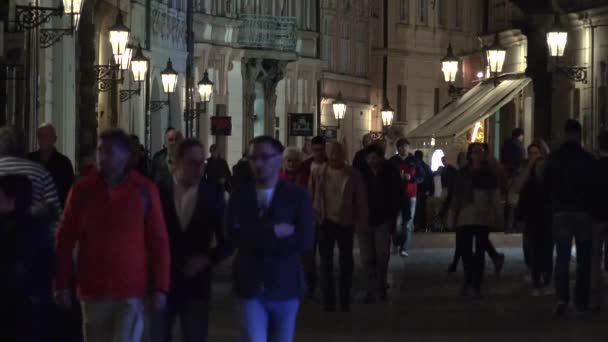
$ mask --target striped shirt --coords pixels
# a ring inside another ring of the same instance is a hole
[[[41,165],[26,159],[5,156],[0,158],[0,176],[9,175],[26,175],[32,184],[32,208],[36,208],[47,205],[55,209],[59,214],[61,210],[61,206],[54,182],[49,172],[44,169]]]

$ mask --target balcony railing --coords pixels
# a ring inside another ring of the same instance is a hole
[[[272,16],[249,14],[241,14],[238,18],[242,20],[242,25],[239,30],[238,41],[239,45],[245,48],[266,49],[284,51],[295,51],[297,42],[297,34],[296,17],[290,17]]]

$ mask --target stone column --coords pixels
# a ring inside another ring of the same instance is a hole
[[[254,128],[254,124],[253,120],[254,114],[254,104],[256,96],[255,93],[255,83],[263,72],[261,60],[252,58],[250,59],[244,58],[242,61],[242,70],[241,68],[243,83],[243,150],[246,150],[249,141],[253,138]]]
[[[276,113],[276,105],[277,99],[276,90],[278,83],[285,77],[285,70],[287,65],[287,61],[268,60],[264,60],[264,64],[268,67],[263,83],[264,87],[264,97],[265,107],[264,120],[265,118],[264,127],[264,134],[274,136],[275,121]]]

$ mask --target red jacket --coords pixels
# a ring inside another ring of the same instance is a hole
[[[155,186],[136,171],[130,171],[125,180],[115,188],[110,190],[103,179],[97,172],[93,172],[74,185],[68,197],[62,221],[57,234],[57,269],[56,288],[59,290],[68,289],[73,272],[73,255],[77,242],[79,246],[76,277],[80,297],[84,299],[113,299],[142,298],[150,289],[167,291],[169,287],[170,259],[168,237],[158,192]]]
[[[390,160],[397,168],[400,173],[402,172],[411,176],[410,181],[403,180],[404,184],[404,193],[407,198],[412,198],[417,196],[417,192],[418,184],[421,184],[424,180],[424,171],[418,161],[415,157],[411,155],[404,159],[403,159],[398,155],[394,155]]]

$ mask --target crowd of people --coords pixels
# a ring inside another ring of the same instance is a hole
[[[413,153],[410,142],[403,137],[396,142],[397,153],[386,159],[386,141],[363,137],[363,147],[349,164],[343,144],[318,136],[306,141],[304,148],[286,147],[269,135],[253,138],[246,152],[231,170],[216,145],[209,146],[209,158],[200,140],[184,138],[180,131],[169,127],[165,133],[164,148],[149,159],[138,138],[115,128],[100,133],[94,157],[83,158],[78,180],[69,159],[55,150],[56,134],[52,124],[38,128],[39,150],[26,155],[22,132],[10,127],[0,127],[0,236],[2,265],[0,291],[13,294],[2,307],[10,341],[108,342],[173,341],[173,325],[179,317],[182,342],[207,341],[213,268],[232,257],[232,282],[240,331],[245,341],[292,341],[301,299],[321,294],[323,311],[351,311],[356,241],[360,251],[366,303],[389,301],[388,268],[392,244],[402,258],[408,257],[415,227],[429,227],[429,210],[434,207],[444,226],[455,232],[456,248],[449,272],[455,272],[461,259],[465,276],[461,295],[482,298],[486,252],[499,274],[505,262],[504,254],[498,253],[488,237],[492,231],[523,232],[523,250],[534,296],[554,294],[550,287],[554,280],[556,300],[555,315],[564,315],[570,301],[569,272],[572,242],[576,243],[577,283],[573,304],[578,311],[600,310],[602,260],[608,261],[608,215],[601,199],[608,189],[603,172],[608,170],[608,132],[600,133],[598,159],[581,146],[582,129],[578,121],[568,120],[565,126],[565,141],[553,154],[540,138],[524,149],[522,129],[516,129],[503,148],[500,161],[494,159],[485,143],[471,143],[453,167],[444,157],[442,166],[434,172],[425,162],[421,150]],[[338,246],[338,280],[335,276],[334,252]],[[434,192],[439,203],[430,200]]]

